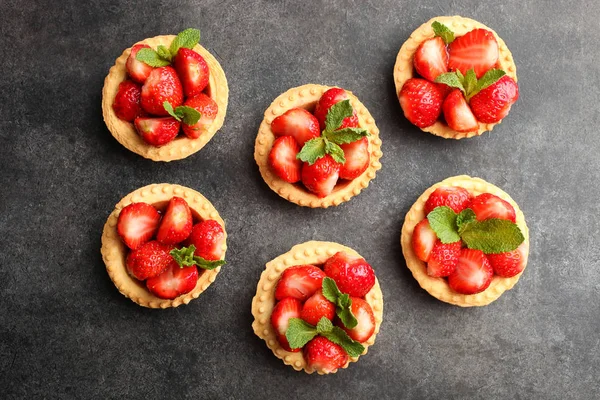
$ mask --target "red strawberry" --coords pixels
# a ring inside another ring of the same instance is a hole
[[[446,122],[451,129],[460,132],[470,132],[478,130],[479,126],[477,121],[462,92],[460,89],[455,89],[447,96],[443,103],[443,112]]]
[[[440,37],[436,37],[434,38],[428,39],[420,44],[415,53],[413,61],[417,73],[424,78],[432,82],[442,73],[448,72],[448,52],[444,40]]]
[[[179,78],[174,68],[169,66],[159,68],[153,69],[142,87],[141,100],[141,106],[148,113],[159,116],[169,116],[168,112],[164,109],[163,102],[168,101],[174,109],[183,104],[183,89]]]
[[[301,108],[294,108],[287,111],[273,120],[271,124],[271,129],[275,136],[292,136],[296,139],[300,146],[303,146],[306,141],[320,136],[321,132],[319,128],[319,122],[315,116],[306,110]]]
[[[268,159],[269,164],[275,174],[286,182],[293,183],[300,181],[301,170],[302,166],[302,161],[296,158],[297,155],[301,148],[297,141],[291,136],[282,136],[276,139],[270,151]]]
[[[427,265],[427,274],[432,277],[447,277],[455,271],[461,251],[461,242],[459,241],[449,244],[445,244],[440,241],[437,241],[432,250]]]
[[[146,203],[132,203],[122,209],[119,215],[117,225],[117,230],[119,235],[128,248],[134,250],[152,239],[158,228],[161,217],[156,208]]]
[[[344,366],[348,361],[348,356],[342,347],[332,342],[328,339],[322,336],[317,336],[305,345],[304,350],[304,356],[308,366],[316,370],[326,373],[331,373]]]
[[[189,98],[185,101],[184,105],[195,109],[201,113],[201,117],[197,123],[193,125],[182,124],[184,134],[191,139],[195,139],[201,136],[212,124],[218,112],[218,106],[215,101],[204,93],[201,93],[193,97]]]
[[[526,265],[526,260],[524,252],[525,244],[523,244],[513,251],[497,254],[488,254],[487,257],[496,275],[503,277],[512,277],[522,272]]]
[[[179,296],[188,293],[194,289],[197,283],[199,275],[198,270],[196,266],[185,267],[181,267],[174,261],[172,261],[164,272],[157,276],[149,279],[146,282],[146,286],[151,293],[160,298],[167,299],[174,299]]]
[[[420,260],[426,262],[428,261],[432,250],[435,244],[438,239],[436,234],[431,228],[427,218],[425,218],[416,225],[413,232],[412,239],[412,247],[415,253]]]
[[[511,107],[517,100],[519,96],[518,85],[511,77],[504,75],[498,81],[477,93],[470,100],[471,107],[476,118],[480,121],[486,123],[496,123],[502,120],[509,112]]]
[[[324,265],[324,272],[335,281],[340,291],[355,297],[364,297],[371,289],[375,283],[375,274],[371,266],[367,263],[365,259],[360,257],[351,256],[344,252],[338,252],[327,260]]]
[[[432,125],[436,122],[440,115],[442,110],[443,94],[438,85],[424,79],[416,78],[411,78],[405,82],[399,94],[399,98],[400,104],[406,118],[413,124],[420,128],[424,128]]]
[[[332,88],[324,92],[319,101],[315,106],[314,115],[319,122],[321,130],[325,130],[325,122],[326,116],[331,106],[341,101],[349,99],[349,97],[345,90],[340,88]],[[344,119],[341,125],[338,129],[349,127],[359,127],[358,118],[355,111],[353,111],[353,115]]]
[[[128,255],[126,261],[127,270],[130,275],[141,281],[158,276],[165,271],[173,260],[170,252],[173,248],[172,246],[164,245],[156,241],[151,241],[144,244],[135,250],[132,250]]]
[[[344,153],[346,161],[340,168],[339,174],[339,178],[343,179],[352,180],[359,176],[368,168],[370,160],[369,143],[367,138],[363,137],[362,139],[349,143],[340,145]]]
[[[222,226],[216,220],[205,220],[194,225],[190,234],[186,242],[186,246],[194,245],[196,249],[194,254],[210,261],[220,260],[224,254],[223,247],[225,243],[225,234]]]
[[[442,97],[442,99],[444,99],[455,89],[443,83],[436,83],[436,85],[438,89],[441,93]]]
[[[140,105],[141,87],[137,84],[130,80],[126,80],[119,84],[119,88],[112,106],[114,111],[118,118],[125,121],[132,122],[136,118],[144,114]]]
[[[181,242],[187,238],[191,232],[193,223],[192,218],[192,214],[187,202],[182,198],[175,196],[171,198],[159,228],[156,239],[163,244],[169,244],[173,245]]]
[[[274,308],[271,315],[271,323],[275,330],[276,330],[277,338],[280,344],[286,351],[299,352],[301,348],[295,349],[291,349],[285,335],[289,325],[289,319],[294,318],[300,318],[302,305],[300,301],[294,298],[286,297],[277,303]]]
[[[464,76],[469,69],[474,69],[476,75],[479,80],[487,71],[496,65],[499,57],[498,45],[493,33],[485,29],[475,29],[456,39],[449,45],[449,61],[448,65],[451,71],[459,70]]]
[[[155,118],[139,117],[135,119],[134,124],[138,133],[145,142],[151,145],[159,147],[164,145],[170,142],[178,135],[180,127],[180,123],[171,117]]]
[[[363,299],[356,297],[351,297],[352,304],[351,306],[351,310],[358,322],[357,326],[351,329],[346,328],[341,321],[338,321],[338,325],[347,332],[352,339],[361,343],[367,341],[374,333],[376,325],[375,317],[371,307],[368,302]]]
[[[460,253],[460,256],[455,270],[448,278],[448,282],[451,289],[460,294],[474,294],[482,292],[489,287],[494,273],[487,257],[482,251],[478,250],[463,248]]]
[[[473,198],[468,207],[473,210],[478,221],[482,221],[487,219],[494,218],[509,220],[516,223],[516,215],[515,210],[511,204],[497,196],[489,193],[484,193]]]
[[[326,276],[324,272],[316,266],[310,265],[300,265],[287,268],[283,273],[276,287],[275,294],[275,299],[280,300],[286,297],[291,297],[304,302],[322,287],[322,279]]]
[[[137,44],[132,47],[129,57],[126,62],[126,69],[131,79],[138,83],[143,84],[146,80],[154,68],[144,62],[140,61],[135,58],[139,50],[143,48],[150,48],[150,46],[143,44]]]
[[[425,204],[424,210],[426,215],[430,213],[434,209],[439,206],[447,206],[454,210],[458,214],[467,207],[471,199],[471,195],[466,189],[459,187],[438,187],[431,194]]]
[[[174,66],[181,81],[183,88],[184,95],[187,97],[191,97],[199,94],[205,89],[209,82],[209,75],[210,73],[208,65],[202,56],[193,50],[186,48],[180,48],[177,53],[174,60]]]
[[[330,155],[326,155],[323,157],[318,159],[315,163],[311,165],[305,162],[302,167],[301,174],[301,178],[302,182],[307,189],[321,198],[324,198],[332,192],[339,178],[339,172],[341,164],[337,163]]]
[[[305,302],[302,307],[300,318],[312,325],[316,326],[321,318],[324,317],[330,320],[334,318],[336,309],[335,305],[325,298],[322,293],[322,290],[319,289],[310,297]]]

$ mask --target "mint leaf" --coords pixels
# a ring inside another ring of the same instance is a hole
[[[170,61],[161,58],[157,52],[149,48],[141,48],[137,53],[135,57],[136,59],[145,63],[153,67],[161,67],[169,65]]]
[[[353,115],[353,110],[349,100],[343,100],[331,106],[327,113],[325,120],[326,129],[325,130],[330,132],[334,131],[341,126],[344,119]]]
[[[476,90],[478,83],[476,75],[474,69],[469,69],[466,74],[464,78],[464,84],[465,92],[467,96],[470,96],[473,91]]]
[[[346,328],[352,329],[357,326],[358,322],[351,310],[352,302],[348,294],[345,294],[340,291],[333,279],[329,277],[325,277],[322,282],[322,292],[324,297],[336,306],[336,313]]]
[[[322,281],[322,293],[324,297],[332,303],[337,304],[337,298],[342,295],[333,279],[329,277],[325,277]]]
[[[178,106],[175,111],[182,116],[182,122],[187,125],[194,125],[198,122],[201,117],[201,113],[194,108],[187,106]]]
[[[437,36],[438,36],[442,38],[446,44],[450,44],[454,39],[455,37],[453,31],[449,28],[443,24],[437,21],[432,22],[432,27],[436,37]]]
[[[163,102],[163,104],[165,111],[166,111],[174,118],[178,121],[181,121],[181,116],[176,113],[171,104],[167,101]]]
[[[503,70],[497,69],[490,69],[481,77],[477,83],[476,91],[473,95],[486,88],[498,81],[500,78],[506,74]]]
[[[174,58],[180,48],[185,48],[192,49],[199,43],[200,39],[200,30],[192,28],[188,28],[178,34],[172,42],[170,46],[169,51]]]
[[[287,329],[285,335],[291,348],[294,349],[301,348],[307,343],[314,338],[317,334],[317,329],[303,320],[299,318],[291,318]]]
[[[207,260],[199,256],[194,255],[196,248],[193,244],[188,247],[183,247],[180,249],[174,249],[169,253],[178,264],[182,268],[192,266],[196,266],[203,269],[207,270],[211,270],[223,265],[226,263],[225,260]]]
[[[336,144],[326,139],[325,140],[325,152],[330,155],[331,155],[334,160],[339,163],[344,164],[346,161],[343,149]]]
[[[443,83],[451,87],[461,89],[464,94],[465,90],[465,89],[461,81],[455,72],[447,72],[449,73],[444,73],[439,75],[435,80],[435,82],[439,83]]]
[[[321,334],[325,337],[334,343],[340,345],[344,350],[350,357],[357,357],[361,355],[365,350],[364,346],[360,343],[351,339],[346,332],[342,329],[336,326],[334,326],[331,331],[332,332]]]
[[[322,158],[326,153],[326,145],[325,140],[322,136],[317,138],[314,138],[306,142],[296,157],[302,161],[307,162],[311,165],[315,163],[317,159]]]
[[[171,62],[172,60],[172,56],[168,49],[163,45],[159,45],[156,51],[159,57],[163,59]]]
[[[460,82],[462,83],[464,83],[464,82],[465,78],[465,77],[461,72],[460,70],[457,70],[453,72],[457,73],[456,74]],[[463,84],[463,86],[464,88],[464,84]]]
[[[339,130],[331,131],[326,131],[322,134],[330,141],[339,145],[353,142],[361,139],[370,135],[366,129],[360,128],[344,128]]]
[[[459,213],[456,219],[456,222],[458,229],[459,236],[461,234],[468,224],[476,221],[476,216],[472,209],[468,208]]]
[[[430,226],[442,243],[447,244],[457,242],[462,238],[459,235],[456,221],[457,217],[456,213],[449,207],[445,206],[438,206],[427,215]]]
[[[318,333],[321,334],[327,333],[332,331],[333,327],[332,321],[325,317],[322,317],[319,321],[316,327]]]
[[[468,248],[482,251],[486,254],[497,254],[514,250],[525,240],[524,236],[517,225],[511,221],[493,218],[482,221],[472,222],[464,226],[461,236]]]

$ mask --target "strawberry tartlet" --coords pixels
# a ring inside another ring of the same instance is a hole
[[[164,35],[146,39],[125,50],[116,62],[105,79],[102,95],[103,116],[110,133],[127,149],[151,160],[168,162],[185,158],[203,148],[223,125],[228,102],[228,86],[224,71],[215,57],[199,44],[200,30],[189,28],[176,35]]]
[[[433,296],[442,301],[463,307],[484,306],[494,301],[517,283],[527,264],[529,249],[529,232],[523,214],[514,200],[506,193],[497,187],[481,179],[467,176],[456,176],[444,180],[427,189],[412,206],[406,216],[401,235],[401,244],[406,263],[420,286]]]
[[[289,90],[277,97],[265,112],[255,143],[254,156],[262,176],[271,189],[287,200],[301,206],[327,208],[345,202],[365,189],[381,167],[380,159],[382,155],[379,131],[372,116],[363,104],[350,92],[340,88],[308,84]]]
[[[383,296],[373,269],[356,251],[336,243],[311,241],[296,246],[267,263],[258,283],[256,294],[252,302],[252,313],[255,319],[252,325],[256,335],[263,339],[276,356],[298,371],[303,370],[307,373],[330,374],[341,368],[347,368],[350,362],[356,362],[360,355],[366,354],[369,346],[373,345],[381,324],[383,315]]]
[[[124,197],[115,207],[104,226],[101,252],[110,278],[121,293],[139,305],[150,308],[166,308],[188,303],[199,296],[215,279],[225,261],[226,239],[225,225],[218,212],[208,200],[198,192],[186,187],[170,184],[153,184],[138,189]]]

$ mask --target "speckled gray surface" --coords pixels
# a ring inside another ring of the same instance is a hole
[[[436,2],[432,1],[217,1],[105,2],[4,0],[0,5],[0,31],[4,39],[0,91],[0,381],[3,398],[449,398],[588,399],[598,397],[600,360],[600,265],[597,240],[600,230],[599,144],[600,62],[599,3],[579,0],[556,4],[541,0]],[[374,347],[356,364],[332,376],[308,376],[282,364],[252,332],[250,305],[264,263],[298,243],[312,239],[336,241],[357,249],[376,269],[385,298],[384,321]],[[398,242],[403,216],[417,197],[433,183],[456,174],[478,175],[508,191],[524,211],[532,234],[529,267],[517,286],[488,307],[466,310],[440,303],[420,289],[406,268]],[[107,131],[100,113],[102,81],[117,56],[135,41],[160,34],[175,33],[187,27],[200,27],[203,43],[221,62],[230,84],[230,103],[224,127],[202,151],[182,161],[167,164],[148,161],[120,146]],[[106,273],[99,251],[102,226],[113,207],[128,192],[153,182],[179,183],[203,192],[226,219],[229,236],[228,263],[209,290],[188,306],[163,311],[145,310],[119,294]],[[338,85],[353,91],[371,111],[382,133],[383,167],[367,190],[340,207],[324,210],[303,209],[279,198],[261,179],[252,157],[254,139],[265,109],[280,92],[306,82]],[[447,141],[418,131],[403,118],[394,92],[392,69],[398,49],[414,29],[433,16],[457,14],[472,17],[494,28],[508,44],[517,63],[521,97],[508,118],[490,134],[469,140]]]

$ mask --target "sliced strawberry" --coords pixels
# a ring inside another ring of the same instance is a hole
[[[294,108],[287,111],[273,120],[271,124],[271,129],[275,136],[293,136],[301,147],[306,141],[320,136],[321,132],[319,128],[319,123],[316,117],[306,110],[301,108]]]
[[[443,112],[446,122],[451,129],[460,132],[470,132],[478,130],[479,127],[478,122],[474,115],[461,90],[459,89],[455,89],[445,98],[443,105]]]
[[[138,83],[143,84],[146,80],[154,68],[147,64],[143,62],[136,59],[136,56],[139,50],[143,48],[150,48],[150,46],[145,44],[135,44],[131,49],[130,55],[128,57],[126,63],[126,69],[131,79]]]
[[[512,277],[517,275],[523,271],[526,265],[525,250],[525,244],[523,243],[516,249],[512,251],[498,254],[488,254],[487,257],[496,275],[503,277]]]
[[[376,325],[375,317],[372,309],[368,302],[363,299],[356,297],[351,297],[352,304],[351,307],[352,314],[356,317],[358,323],[355,328],[350,329],[346,328],[341,321],[337,322],[340,327],[345,330],[352,339],[361,343],[367,341],[374,333]]]
[[[201,117],[197,123],[193,125],[182,124],[182,128],[185,135],[191,139],[196,139],[206,132],[212,124],[218,113],[218,106],[216,102],[204,93],[201,93],[185,100],[184,105],[195,109],[201,113]]]
[[[482,77],[487,71],[496,65],[499,57],[498,45],[493,33],[488,30],[479,28],[471,31],[462,36],[455,39],[449,46],[449,61],[448,65],[451,71],[459,70],[464,75],[473,68],[478,79]]]
[[[492,280],[494,272],[487,257],[482,251],[478,250],[463,248],[460,253],[460,256],[455,270],[448,278],[448,282],[451,289],[460,294],[474,294],[479,293],[488,288]]]
[[[364,258],[352,256],[344,252],[338,252],[328,259],[324,265],[324,272],[335,281],[340,291],[355,297],[364,297],[371,289],[374,285],[376,280],[374,271]]]
[[[443,94],[438,84],[430,82],[424,79],[416,78],[411,78],[406,81],[398,95],[401,107],[406,118],[413,124],[420,128],[424,128],[433,125],[438,119],[442,110]]]
[[[324,272],[316,266],[310,265],[300,265],[288,268],[284,271],[276,287],[275,294],[275,299],[280,300],[286,297],[291,297],[304,302],[322,287],[322,279],[326,276]]]
[[[145,142],[153,146],[160,147],[172,141],[178,135],[180,127],[180,123],[171,117],[156,118],[140,117],[135,119],[134,124],[138,133]]]
[[[496,123],[502,120],[509,112],[512,106],[517,100],[519,96],[518,85],[511,77],[505,75],[497,81],[473,96],[470,100],[470,105],[476,118],[480,121],[486,123]]]
[[[141,91],[141,87],[137,84],[130,80],[127,80],[120,83],[115,99],[112,106],[115,113],[119,119],[130,122],[133,122],[135,118],[143,115],[143,111],[140,105]]]
[[[428,39],[420,44],[415,53],[413,61],[417,73],[424,78],[432,82],[437,78],[437,76],[448,71],[448,52],[444,40],[440,37],[437,37]]]
[[[194,254],[203,258],[206,260],[213,261],[222,259],[224,252],[223,247],[225,243],[225,234],[222,226],[216,220],[204,220],[194,225],[188,238],[185,242],[186,246],[194,245],[196,249]]]
[[[340,88],[332,88],[324,92],[319,101],[315,107],[314,114],[319,122],[321,130],[325,130],[325,122],[326,116],[331,106],[341,101],[349,99],[349,97],[345,90]],[[338,129],[342,129],[348,127],[359,127],[359,122],[355,111],[353,109],[353,115],[344,119],[341,125]]]
[[[141,100],[141,107],[148,113],[159,116],[169,116],[168,112],[164,109],[163,102],[168,101],[174,109],[183,104],[183,89],[179,78],[174,68],[169,66],[159,68],[153,69],[142,87]]]
[[[430,254],[435,244],[438,239],[436,234],[431,228],[428,220],[425,218],[416,225],[413,232],[412,239],[412,247],[415,253],[420,260],[426,262],[429,260]]]
[[[370,160],[369,143],[367,138],[363,137],[362,139],[349,143],[340,145],[344,153],[346,161],[340,168],[339,175],[339,179],[344,179],[351,180],[356,178],[362,174],[368,168]]]
[[[325,155],[324,157],[320,158],[313,164],[303,163],[301,171],[301,178],[302,182],[307,189],[319,197],[324,198],[332,192],[339,178],[339,172],[341,164],[337,163],[330,155]]]
[[[516,215],[515,210],[511,204],[497,196],[489,193],[484,193],[473,198],[468,207],[473,210],[478,221],[482,221],[487,219],[494,218],[509,220],[516,223]]]
[[[439,206],[449,206],[454,212],[459,213],[466,208],[471,200],[471,195],[466,189],[459,187],[438,187],[431,194],[425,204],[424,210],[426,215],[430,213],[434,209]]]
[[[322,317],[332,320],[334,319],[336,306],[324,297],[320,288],[310,297],[305,302],[302,307],[300,318],[312,325],[316,326]]]
[[[128,255],[126,261],[126,265],[128,273],[135,278],[141,281],[158,276],[165,271],[173,260],[170,252],[173,248],[172,246],[164,245],[156,241],[150,241],[131,251]]]
[[[201,93],[207,86],[209,82],[209,75],[210,73],[208,65],[202,56],[193,50],[186,48],[180,48],[177,53],[174,60],[174,66],[181,81],[184,95],[187,97],[192,97]]]
[[[130,249],[135,250],[143,244],[151,240],[158,229],[161,217],[156,208],[146,203],[132,203],[122,209],[119,215],[117,223],[117,232],[123,241]]]
[[[302,161],[296,158],[297,155],[301,148],[297,141],[291,136],[282,136],[276,139],[270,151],[268,159],[269,164],[275,174],[286,182],[293,183],[300,181]]]
[[[455,89],[443,83],[436,83],[436,85],[438,89],[441,93],[442,99],[444,99]]]
[[[440,241],[437,241],[432,250],[427,265],[427,274],[432,277],[447,277],[455,271],[461,251],[461,241],[454,242],[456,243],[445,244]]]
[[[344,366],[348,361],[348,356],[342,347],[332,342],[328,339],[322,336],[317,336],[305,345],[304,350],[304,357],[309,367],[324,373],[331,373]]]
[[[277,303],[274,308],[271,315],[271,323],[276,332],[277,338],[280,344],[286,351],[299,352],[301,348],[295,349],[291,349],[285,334],[289,325],[289,319],[294,318],[300,318],[302,303],[298,300],[287,296]]]
[[[159,228],[156,239],[163,244],[171,244],[173,245],[181,242],[189,236],[192,230],[193,221],[191,211],[187,202],[182,198],[175,196],[170,200],[167,208]]]
[[[185,267],[181,267],[174,261],[172,261],[163,273],[153,278],[149,278],[146,282],[146,286],[149,291],[157,297],[165,299],[174,299],[179,296],[191,292],[196,286],[199,275],[198,270],[196,266]]]

